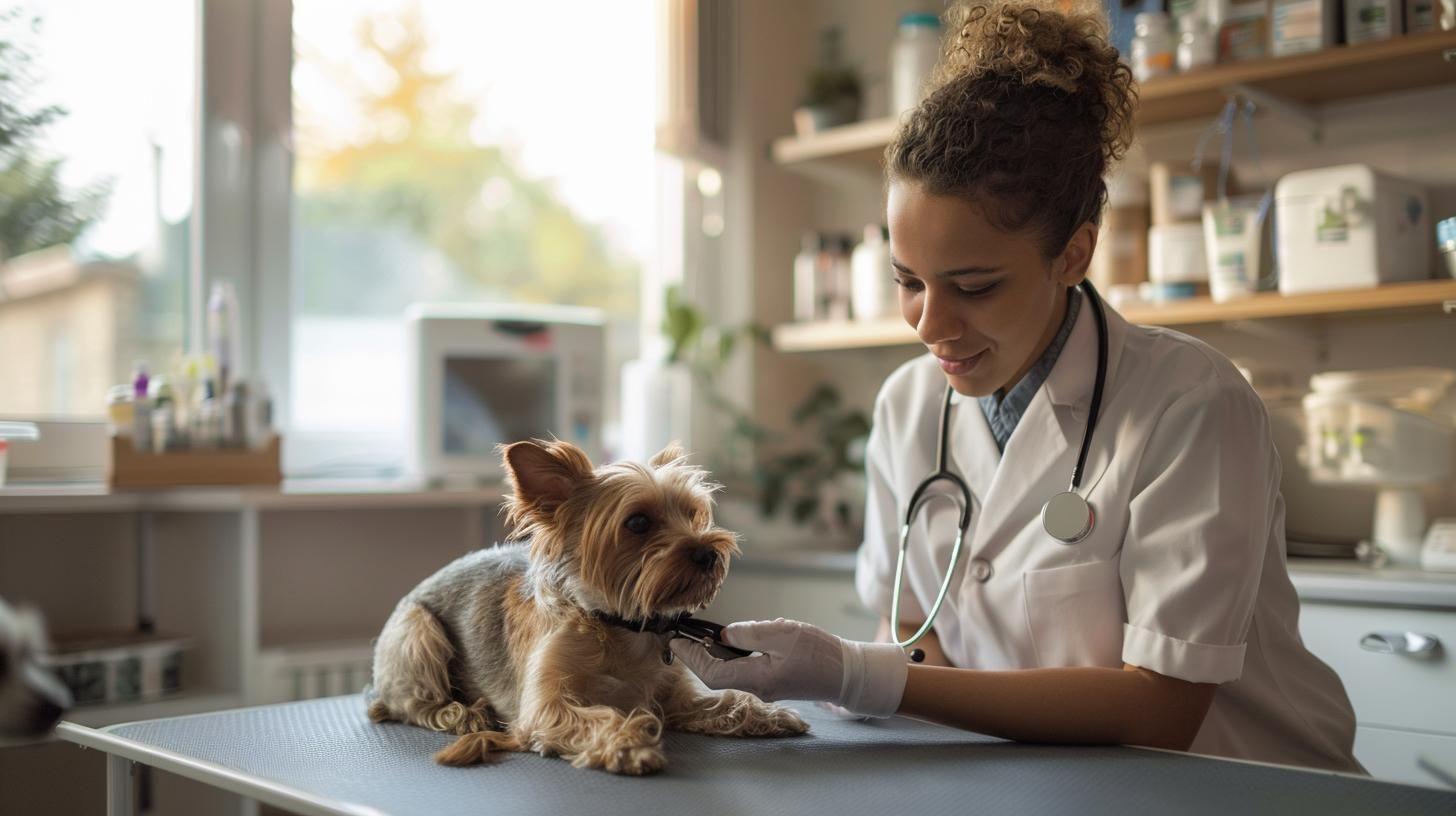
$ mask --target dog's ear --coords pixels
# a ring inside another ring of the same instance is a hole
[[[659,468],[672,463],[678,460],[685,458],[687,454],[678,442],[673,441],[650,459],[649,464],[654,468]]]
[[[504,467],[514,487],[514,502],[522,511],[532,509],[550,512],[571,496],[579,484],[592,476],[592,465],[584,451],[568,442],[559,441],[530,440],[501,447]]]

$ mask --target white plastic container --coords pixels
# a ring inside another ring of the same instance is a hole
[[[1257,289],[1261,274],[1261,253],[1262,223],[1258,217],[1258,196],[1220,200],[1204,204],[1203,223],[1211,298],[1217,303],[1253,294]]]
[[[0,488],[4,488],[8,465],[9,449],[12,440],[38,441],[40,436],[38,427],[34,423],[18,422],[0,422]]]
[[[1218,58],[1220,62],[1239,62],[1263,58],[1268,54],[1270,18],[1269,0],[1212,0],[1209,4],[1209,19],[1218,43]]]
[[[1400,35],[1403,30],[1403,0],[1345,0],[1345,39],[1348,44],[1356,44],[1381,40]]]
[[[1273,0],[1272,13],[1272,52],[1274,56],[1281,56],[1319,51],[1334,46],[1337,42],[1337,33],[1339,22],[1339,0]]]
[[[1149,227],[1149,280],[1156,284],[1207,282],[1209,280],[1204,229],[1200,223],[1183,223]]]
[[[1429,277],[1432,227],[1426,192],[1416,184],[1379,173],[1368,165],[1350,164],[1286,174],[1276,185],[1276,201],[1280,292],[1287,294],[1373,287],[1390,282],[1425,279]]]
[[[1405,0],[1405,32],[1410,33],[1456,30],[1456,0]]]
[[[1178,39],[1175,62],[1178,72],[1185,72],[1214,65],[1217,60],[1217,44],[1214,32],[1205,15],[1195,10],[1178,19]]]
[[[904,15],[899,19],[898,32],[891,50],[891,115],[898,116],[913,108],[919,103],[927,82],[932,76],[940,55],[941,33],[939,19],[931,13],[913,13]]]
[[[1444,219],[1437,223],[1436,230],[1438,249],[1444,259],[1443,268],[1450,277],[1456,278],[1456,217]]]
[[[1172,30],[1170,18],[1163,12],[1143,12],[1135,15],[1135,34],[1130,46],[1130,57],[1134,78],[1141,83],[1157,77],[1173,75],[1176,70],[1175,60],[1177,40]]]
[[[863,241],[854,248],[851,258],[851,316],[858,321],[872,321],[891,316],[896,310],[898,303],[892,275],[887,230],[878,224],[865,226]]]

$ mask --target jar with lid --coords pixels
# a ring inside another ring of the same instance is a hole
[[[940,20],[932,13],[910,13],[900,18],[891,56],[891,114],[896,117],[915,107],[918,103],[939,59],[941,40]]]
[[[1168,15],[1163,12],[1141,12],[1135,16],[1135,34],[1130,46],[1133,77],[1140,83],[1156,77],[1174,74],[1176,44]]]
[[[1217,46],[1212,27],[1205,16],[1200,11],[1193,11],[1179,18],[1178,23],[1179,36],[1176,51],[1176,66],[1178,71],[1182,72],[1214,65],[1217,57]]]

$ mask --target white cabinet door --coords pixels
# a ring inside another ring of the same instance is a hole
[[[1309,603],[1303,606],[1299,628],[1307,646],[1338,673],[1347,689],[1359,724],[1385,728],[1408,729],[1456,735],[1456,660],[1451,651],[1456,648],[1456,611]],[[1421,655],[1377,652],[1381,635],[1398,643],[1406,633],[1431,638],[1435,641],[1428,653]]]

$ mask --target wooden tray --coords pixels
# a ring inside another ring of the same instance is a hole
[[[108,478],[111,487],[124,489],[187,486],[276,486],[282,482],[281,459],[281,439],[275,434],[263,449],[230,449],[178,451],[159,454],[134,450],[131,439],[113,437],[111,441],[112,458]]]

